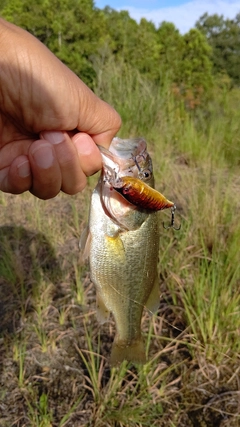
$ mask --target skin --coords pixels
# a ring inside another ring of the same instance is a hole
[[[83,189],[86,184],[86,177],[98,171],[103,163],[96,143],[108,148],[112,139],[120,128],[121,122],[120,117],[114,109],[95,95],[88,87],[40,42],[26,31],[7,22],[0,18],[0,190],[6,192],[17,194],[27,191],[42,199],[48,199],[57,195],[60,190],[68,194],[75,194]]]

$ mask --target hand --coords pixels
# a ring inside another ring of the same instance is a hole
[[[101,156],[96,144],[108,147],[112,139],[119,129],[121,124],[120,117],[113,108],[99,98],[72,72],[41,43],[27,32],[5,21],[0,18],[0,190],[12,193],[21,193],[28,190],[38,197],[44,199],[54,197],[61,190],[69,194],[74,194],[82,190],[86,184],[86,177],[101,169]]]

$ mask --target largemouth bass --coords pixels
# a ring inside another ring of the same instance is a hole
[[[159,223],[157,210],[175,205],[155,190],[153,192],[160,194],[163,205],[151,209],[149,202],[156,198],[148,196],[154,186],[154,180],[151,159],[147,151],[145,139],[124,139],[114,138],[108,151],[100,147],[103,159],[103,166],[102,173],[97,185],[92,194],[89,218],[89,231],[88,236],[83,237],[80,246],[85,246],[85,255],[89,254],[91,278],[96,287],[97,295],[97,318],[102,323],[108,320],[110,311],[113,315],[116,323],[116,334],[113,345],[110,360],[112,366],[120,364],[124,360],[143,364],[146,360],[144,344],[141,331],[141,322],[144,306],[152,312],[158,308],[159,302],[159,286],[157,269],[159,248]],[[132,191],[127,201],[129,191],[124,193],[123,189],[129,184]],[[142,190],[138,190],[138,185],[143,183]],[[141,191],[144,196],[139,197]]]

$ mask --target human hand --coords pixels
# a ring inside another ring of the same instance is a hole
[[[82,190],[86,184],[86,177],[100,170],[102,162],[96,143],[108,147],[112,139],[119,129],[121,124],[120,117],[113,108],[99,98],[72,72],[41,43],[27,32],[5,21],[0,18],[0,190],[16,194],[29,190],[36,196],[43,199],[54,197],[61,190],[69,194],[74,194]]]

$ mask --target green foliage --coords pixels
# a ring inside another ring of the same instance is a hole
[[[68,66],[92,88],[96,83],[96,74],[99,70],[98,65],[103,65],[113,57],[117,63],[125,63],[150,81],[160,84],[167,79],[172,84],[173,91],[178,99],[184,100],[186,106],[191,109],[195,109],[199,105],[205,103],[207,98],[212,96],[211,90],[213,77],[213,73],[218,75],[218,80],[229,76],[234,85],[240,83],[240,13],[233,20],[225,19],[217,14],[210,16],[206,13],[196,22],[196,28],[182,36],[172,23],[162,22],[158,28],[144,18],[138,23],[130,17],[128,11],[117,11],[109,7],[100,10],[95,7],[93,0],[10,0],[1,3],[0,10],[2,16],[29,31],[46,45]]]
[[[167,79],[173,83],[180,98],[192,97],[194,99],[187,103],[193,108],[202,101],[209,90],[211,78],[210,49],[207,45],[205,38],[196,30],[191,30],[187,35],[182,36],[173,24],[163,22],[158,29],[152,23],[143,18],[139,24],[129,16],[127,11],[116,11],[108,7],[102,10],[95,8],[92,0],[10,0],[2,6],[1,12],[2,16],[29,31],[41,41],[90,86],[94,86],[96,82],[96,74],[99,70],[98,65],[103,65],[113,57],[117,63],[123,63],[135,70],[150,81],[160,84]]]
[[[131,19],[127,11],[122,11],[118,12],[108,6],[103,9],[105,24],[104,41],[108,44],[110,52],[118,58],[119,56],[127,61],[129,56],[129,50],[135,46],[134,35],[138,28],[138,25],[135,20]]]
[[[67,65],[87,83],[91,85],[95,76],[90,57],[96,51],[102,31],[102,15],[99,11],[95,10],[92,0],[39,0],[31,2],[28,0],[10,0],[6,5],[1,12],[3,17],[27,30],[35,36],[52,51]]]
[[[192,28],[188,33],[184,35],[184,47],[182,61],[182,71],[181,75],[184,82],[188,85],[192,87],[196,87],[200,84],[203,88],[207,88],[211,82],[211,63],[210,59],[211,49],[206,40],[204,36],[198,31]]]
[[[142,73],[151,79],[155,79],[159,77],[159,46],[157,38],[156,30],[153,24],[149,22],[145,19],[142,19],[139,24],[136,33],[134,34],[134,38],[133,43],[130,49],[129,56],[129,62],[133,68],[135,67]]]
[[[182,36],[172,23],[164,22],[163,21],[157,30],[157,37],[159,45],[159,51],[160,59],[159,57],[160,72],[161,78],[167,77],[168,79],[173,81],[181,73],[179,73],[184,47],[184,40]]]
[[[240,81],[240,14],[236,15],[235,19],[231,20],[215,14],[209,16],[206,12],[198,21],[196,24],[197,28],[204,34],[205,34],[209,43],[212,47],[213,51],[212,57],[215,73],[227,73],[235,84],[239,85]]]
[[[175,89],[175,93],[177,93],[176,88],[178,88],[178,94],[181,95],[189,108],[193,109],[209,96],[210,90],[212,86],[212,66],[210,58],[211,53],[211,49],[207,42],[205,36],[195,29],[191,29],[188,33],[183,36],[181,47],[181,57],[177,67],[173,81],[176,85]]]

